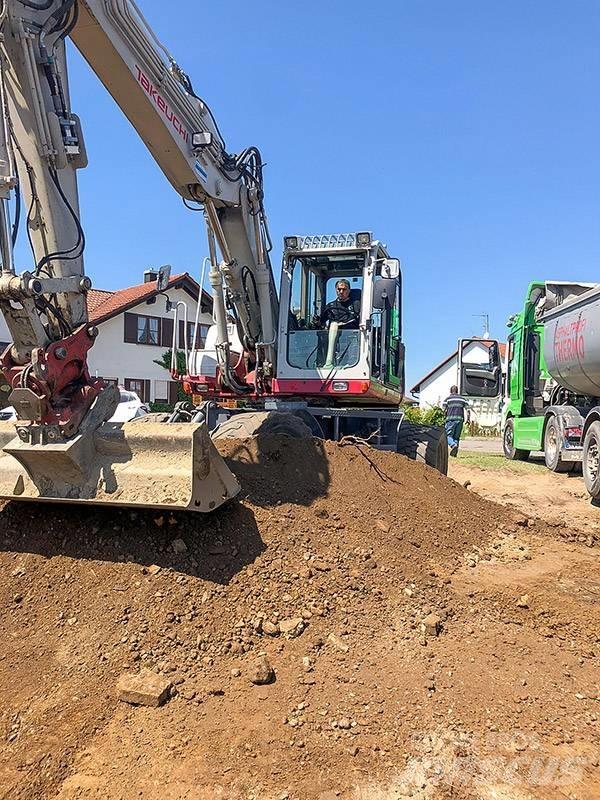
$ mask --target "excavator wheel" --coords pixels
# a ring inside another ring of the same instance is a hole
[[[396,447],[397,452],[416,461],[434,468],[446,476],[448,471],[448,447],[446,434],[443,428],[432,426],[402,422],[399,429]]]
[[[242,413],[235,415],[218,427],[212,436],[212,440],[223,439],[243,439],[255,436],[287,436],[293,438],[311,438],[313,434],[311,430],[305,422],[294,414],[289,412],[273,411],[269,412],[254,412]]]
[[[129,424],[154,423],[166,423],[171,415],[167,412],[151,412],[135,418],[130,420]]]

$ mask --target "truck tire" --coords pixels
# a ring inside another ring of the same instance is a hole
[[[213,440],[220,439],[243,439],[255,436],[288,436],[292,438],[312,438],[312,432],[306,423],[293,413],[276,411],[269,412],[251,412],[236,414],[217,428],[212,436]]]
[[[582,459],[583,475],[586,488],[591,497],[596,500],[600,497],[600,421],[594,421],[589,427],[584,438]]]
[[[544,434],[544,458],[546,467],[552,471],[559,473],[571,472],[573,468],[573,462],[567,462],[562,459],[560,446],[561,434],[557,418],[553,416],[548,420]]]
[[[445,430],[439,427],[402,422],[399,429],[396,444],[396,451],[416,461],[434,468],[444,475],[448,473],[448,445]]]
[[[509,418],[506,422],[503,435],[503,452],[506,459],[524,461],[528,459],[531,451],[515,448],[514,443],[514,422],[513,418]]]

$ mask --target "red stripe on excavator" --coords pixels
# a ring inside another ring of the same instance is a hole
[[[327,381],[323,381],[319,379],[273,379],[273,392],[276,394],[303,394],[316,395],[320,394],[351,395],[363,395],[368,393],[371,385],[369,380],[357,379],[347,379],[337,378]],[[334,390],[334,384],[347,384],[347,389],[343,390]]]

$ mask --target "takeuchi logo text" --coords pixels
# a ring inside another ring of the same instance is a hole
[[[583,359],[585,352],[585,343],[584,336],[586,324],[586,318],[582,318],[569,324],[558,324],[555,330],[554,343],[554,353],[557,363],[567,363]]]
[[[137,79],[140,84],[151,100],[155,104],[167,121],[184,141],[189,144],[189,134],[175,113],[170,107],[166,100],[162,97],[152,82],[142,70],[136,64]]]

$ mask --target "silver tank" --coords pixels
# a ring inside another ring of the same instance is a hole
[[[576,297],[546,312],[541,319],[544,325],[544,355],[548,371],[559,384],[576,393],[600,397],[600,284]]]

